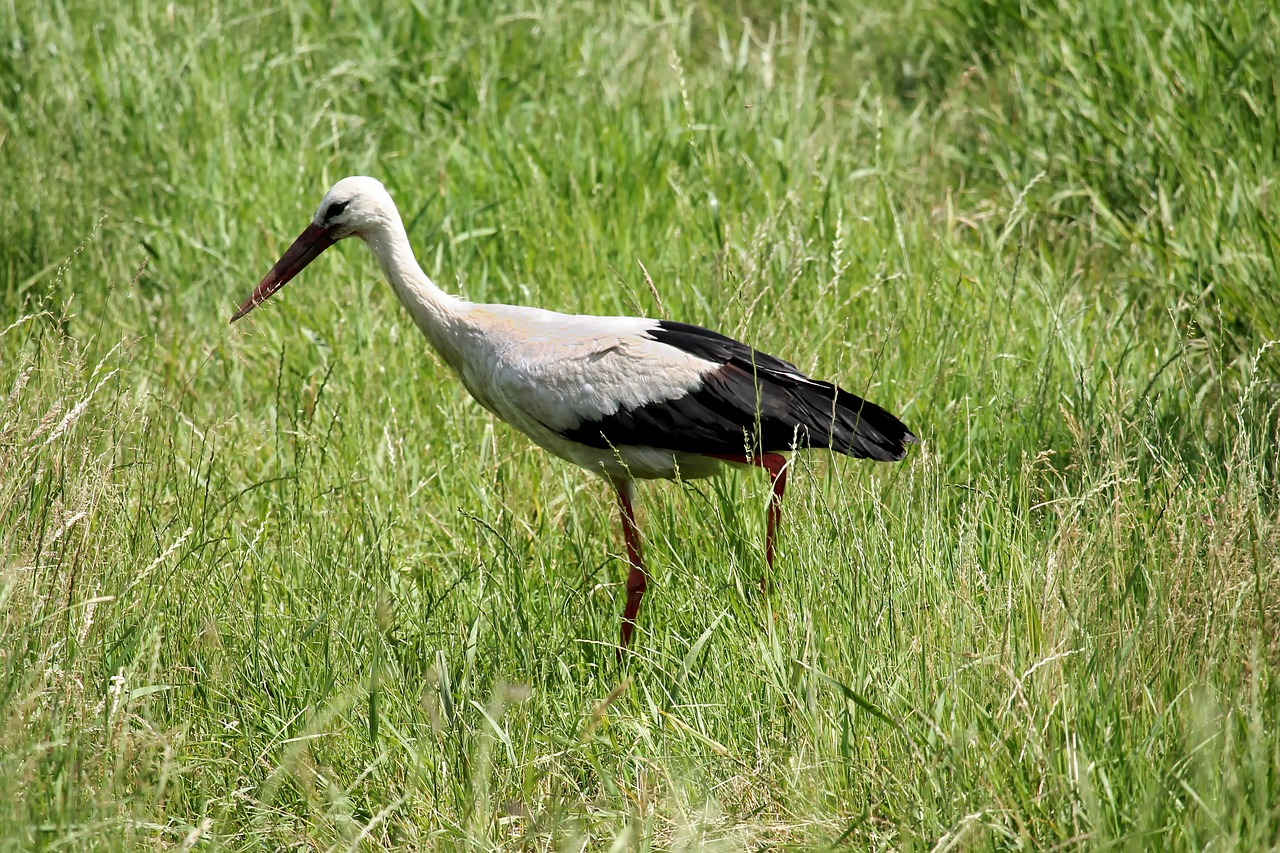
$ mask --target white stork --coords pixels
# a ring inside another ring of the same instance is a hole
[[[827,448],[847,455],[883,461],[899,461],[916,437],[891,413],[832,384],[809,378],[793,365],[700,326],[645,318],[572,315],[523,306],[476,304],[443,292],[429,279],[416,260],[396,205],[380,181],[360,176],[340,180],[325,195],[312,221],[231,317],[233,323],[275,293],[332,244],[349,236],[359,237],[373,250],[389,283],[426,338],[480,404],[554,454],[604,477],[615,488],[630,566],[620,637],[621,648],[629,645],[647,579],[632,500],[634,479],[698,479],[717,473],[725,462],[766,468],[773,482],[764,553],[771,567],[788,462],[780,453],[799,448]]]

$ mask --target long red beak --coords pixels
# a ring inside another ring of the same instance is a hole
[[[230,322],[234,323],[267,299],[286,284],[326,249],[335,242],[324,228],[313,223],[304,230],[231,317]]]

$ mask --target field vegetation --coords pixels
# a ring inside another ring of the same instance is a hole
[[[1266,0],[1188,4],[1107,0],[870,0],[866,3],[291,0],[274,4],[0,0],[0,850],[718,849],[1265,848],[1280,844],[1280,499],[1277,486],[1280,341],[1280,16]],[[473,298],[592,313],[638,313],[712,325],[897,411],[923,441],[895,467],[809,454],[796,459],[771,596],[760,598],[768,478],[757,472],[639,491],[653,579],[633,657],[614,661],[626,563],[611,497],[602,482],[546,455],[480,409],[431,353],[362,247],[344,242],[243,323],[227,317],[310,218],[326,186],[349,173],[379,176],[399,202],[424,268],[445,288]]]

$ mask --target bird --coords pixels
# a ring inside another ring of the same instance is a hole
[[[419,266],[394,200],[380,181],[365,175],[338,180],[325,194],[310,223],[230,317],[234,324],[276,293],[330,246],[348,237],[359,237],[372,251],[392,289],[426,339],[478,403],[549,452],[604,478],[615,491],[629,566],[617,655],[629,648],[649,579],[634,507],[635,481],[658,479],[692,480],[717,475],[726,465],[763,467],[772,479],[765,543],[766,567],[772,568],[790,459],[782,454],[803,449],[828,449],[848,456],[888,462],[901,460],[918,439],[894,414],[829,382],[812,379],[794,365],[702,326],[662,319],[566,314],[534,307],[472,302],[441,290]]]

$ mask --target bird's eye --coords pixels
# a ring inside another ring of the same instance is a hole
[[[325,220],[331,220],[342,214],[349,204],[348,200],[331,204],[325,214]]]

